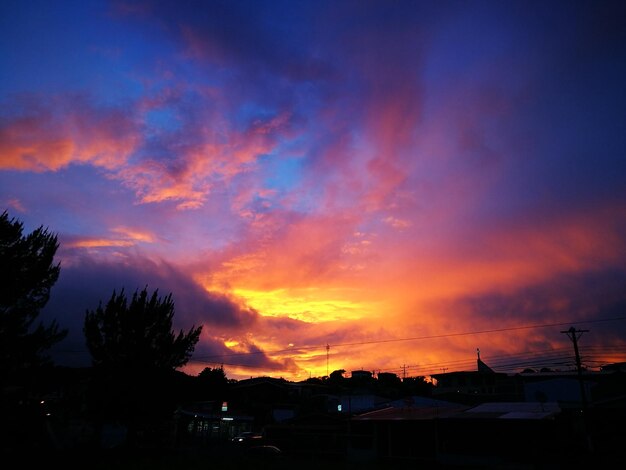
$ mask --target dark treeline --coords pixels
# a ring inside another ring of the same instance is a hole
[[[47,352],[68,334],[55,320],[48,325],[38,322],[39,314],[50,298],[50,290],[58,279],[61,267],[54,259],[59,243],[56,235],[43,226],[25,235],[23,224],[5,211],[0,217],[0,377],[2,419],[0,445],[4,452],[75,447],[94,449],[108,446],[106,433],[113,427],[123,430],[123,440],[115,444],[125,448],[161,448],[170,444],[177,409],[198,402],[219,404],[228,402],[257,414],[258,425],[265,420],[263,406],[249,403],[239,403],[231,391],[238,381],[227,378],[222,368],[206,368],[197,376],[190,376],[178,370],[189,361],[202,331],[202,326],[176,332],[172,329],[175,305],[171,294],[160,296],[158,290],[150,292],[147,286],[128,296],[124,290],[113,292],[109,300],[96,306],[86,306],[83,333],[93,364],[87,368],[56,367]],[[401,381],[394,373],[345,378],[343,369],[324,377],[309,379],[301,383],[311,387],[323,387],[325,394],[353,393],[365,389],[390,399],[411,395],[429,395],[431,386],[422,377]],[[324,410],[313,399],[299,404],[302,412]],[[69,434],[73,435],[72,442],[62,442]]]
[[[174,304],[171,294],[161,298],[156,290],[150,294],[147,288],[135,291],[130,300],[124,291],[114,292],[108,302],[86,312],[84,323],[85,341],[92,358],[92,367],[85,371],[69,371],[55,367],[47,351],[67,335],[54,319],[48,326],[37,319],[50,297],[50,290],[58,279],[61,267],[53,260],[59,245],[57,236],[42,226],[25,235],[23,223],[5,213],[0,216],[0,373],[2,425],[1,445],[3,449],[29,448],[57,444],[45,441],[53,434],[50,428],[53,420],[59,418],[76,419],[79,412],[81,419],[90,423],[98,437],[105,422],[119,423],[127,429],[126,445],[133,446],[145,429],[157,429],[170,419],[180,399],[194,395],[193,387],[188,387],[175,369],[187,363],[200,336],[202,327],[193,327],[187,332],[172,332]],[[205,376],[198,379],[198,389],[212,381]]]

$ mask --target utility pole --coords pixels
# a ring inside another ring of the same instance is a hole
[[[587,405],[587,401],[585,389],[584,384],[582,377],[582,368],[578,345],[578,341],[584,332],[589,332],[589,330],[577,330],[573,327],[569,328],[571,329],[565,331],[561,331],[561,333],[566,334],[573,343],[574,348],[577,371],[580,386],[581,400],[582,400],[583,412],[586,412]]]
[[[405,363],[402,367],[401,365],[401,367],[403,371],[403,382],[406,378],[406,369],[407,367]]]
[[[588,406],[585,387],[582,375],[582,367],[578,345],[578,341],[584,332],[589,332],[589,330],[577,330],[573,327],[571,327],[565,331],[561,331],[562,334],[566,334],[572,342],[574,347],[575,357],[581,397],[583,418],[588,449],[591,453],[593,449],[589,433]]]

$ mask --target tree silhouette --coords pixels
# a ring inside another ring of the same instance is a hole
[[[2,425],[0,429],[0,440],[3,449],[26,449],[42,445],[46,440],[40,402],[38,395],[41,391],[45,368],[53,364],[47,353],[49,348],[66,336],[68,330],[60,330],[55,320],[47,326],[37,320],[50,295],[50,290],[57,280],[60,272],[59,264],[54,265],[54,257],[59,245],[56,236],[41,226],[29,234],[24,234],[23,224],[4,211],[0,216],[0,411]]]
[[[177,385],[175,369],[187,363],[199,338],[203,326],[193,327],[185,334],[181,329],[177,335],[172,330],[174,303],[170,294],[163,298],[159,297],[157,289],[151,296],[145,287],[141,292],[135,291],[129,304],[124,289],[118,294],[114,291],[106,306],[99,305],[97,309],[86,313],[84,331],[94,367],[94,377],[88,399],[89,407],[97,426],[107,422],[125,424],[127,431],[126,445],[130,447],[163,445],[159,440],[169,431],[163,429],[173,417],[178,392],[172,388]]]
[[[196,381],[198,385],[198,399],[224,401],[227,396],[229,382],[222,367],[216,368],[205,367],[198,375]]]
[[[192,327],[186,335],[181,329],[177,336],[172,331],[172,323],[174,312],[174,303],[170,294],[164,298],[160,298],[157,290],[149,297],[146,287],[141,292],[135,291],[129,306],[123,289],[119,294],[114,293],[104,308],[100,305],[95,311],[87,311],[84,328],[88,348],[92,356],[93,365],[97,367],[143,369],[172,370],[187,363],[199,338],[202,327]]]
[[[59,246],[56,235],[41,226],[29,234],[23,235],[23,223],[14,218],[10,219],[6,210],[0,217],[0,376],[5,380],[21,371],[28,370],[51,362],[45,351],[66,336],[68,330],[60,330],[55,319],[47,327],[41,322],[35,324],[41,310],[49,300],[50,290],[57,280],[60,272],[60,264],[54,264],[54,257]]]
[[[334,383],[340,383],[344,381],[345,379],[344,375],[343,375],[346,371],[343,369],[338,369],[340,370],[335,370],[331,372],[328,381]]]

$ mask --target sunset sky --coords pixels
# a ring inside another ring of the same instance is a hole
[[[59,236],[61,273],[41,318],[56,319],[70,334],[54,351],[57,364],[89,365],[82,328],[85,312],[123,288],[129,295],[144,287],[174,296],[176,329],[204,326],[186,373],[223,365],[229,379],[264,375],[299,380],[340,369],[386,371],[414,376],[476,367],[476,352],[498,372],[531,367],[572,367],[574,348],[563,331],[572,326],[588,330],[579,340],[585,363],[591,367],[626,358],[626,1],[341,1],[206,1],[3,0],[0,4],[0,209],[23,221],[28,232],[43,224]]]

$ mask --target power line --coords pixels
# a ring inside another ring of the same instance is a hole
[[[523,368],[553,366],[560,366],[566,364],[573,364],[570,352],[570,348],[559,348],[555,349],[550,349],[531,351],[525,351],[517,353],[493,356],[490,356],[488,360],[490,366],[500,369],[509,370]],[[433,375],[425,372],[436,371],[437,374],[444,368],[447,370],[464,370],[475,367],[475,358],[450,361],[433,362],[414,365],[406,365],[399,368],[392,368],[381,370],[385,372],[396,372],[405,374],[408,369],[421,375]],[[587,353],[587,350],[592,348],[580,349],[584,353],[583,358],[596,358],[605,356],[615,348],[611,348],[593,347],[598,352],[593,355]],[[626,356],[626,348],[621,348],[617,350]],[[590,360],[587,362],[594,362],[605,363],[613,361],[594,361]]]
[[[365,345],[377,344],[445,338],[511,331],[540,328],[544,328],[560,326],[586,324],[593,324],[603,322],[619,321],[626,320],[626,317],[611,318],[579,321],[526,325],[493,329],[451,333],[402,338],[395,338],[357,342],[332,344],[328,343],[323,346],[318,345],[293,347],[283,349],[262,351],[264,350],[233,353],[216,354],[210,355],[194,356],[195,360],[214,358],[245,356],[261,354],[267,354],[267,355],[284,353],[288,352],[293,353],[298,353],[299,351],[320,350],[330,347],[343,347]],[[87,350],[56,350],[57,353],[77,353],[88,352]]]
[[[614,317],[616,318],[599,319],[582,321],[550,323],[544,324],[527,325],[494,329],[452,333],[403,338],[396,338],[346,343],[339,343],[330,345],[327,343],[327,347],[344,347],[399,342],[423,340],[475,335],[482,334],[540,328],[544,328],[580,324],[587,324],[605,322],[626,320],[626,317]],[[326,346],[301,346],[300,347],[266,351],[256,351],[236,353],[231,353],[203,356],[197,356],[198,358],[229,357],[244,356],[258,354],[265,354],[269,355],[289,352],[293,353],[298,351],[309,350],[320,350]]]
[[[626,317],[617,317],[619,318],[591,320],[587,321],[555,323],[532,325],[485,330],[444,334],[405,338],[390,339],[384,340],[377,340],[349,343],[342,343],[334,345],[336,347],[351,346],[375,344],[395,342],[443,338],[491,333],[529,329],[579,324],[585,324],[609,321],[626,320]]]
[[[560,348],[548,350],[529,351],[512,354],[490,356],[488,361],[491,366],[503,371],[508,371],[525,368],[543,368],[548,367],[557,368],[567,365],[571,367],[575,365],[570,354],[566,354],[569,348]],[[420,376],[427,376],[440,373],[444,369],[448,371],[455,371],[472,369],[475,365],[475,359],[464,359],[462,360],[435,362],[417,365],[403,365],[398,368],[380,369],[379,372],[396,372],[409,377],[411,372]],[[255,365],[239,363],[225,363],[218,361],[211,361],[193,360],[192,362],[207,364],[222,364],[235,367],[261,369],[269,367],[266,365]],[[602,348],[593,348],[599,351],[599,354],[590,355],[584,354],[585,362],[604,364],[616,361],[610,360],[599,360],[604,352]],[[624,353],[626,362],[626,349]]]
[[[211,361],[206,359],[217,358],[250,356],[259,354],[272,355],[283,353],[297,354],[301,351],[326,349],[326,357],[328,363],[328,352],[331,347],[342,347],[377,344],[445,338],[530,329],[583,324],[592,324],[606,322],[626,320],[625,316],[612,318],[567,322],[526,325],[493,329],[452,333],[403,338],[396,338],[346,343],[331,344],[327,343],[323,346],[311,346],[291,347],[286,349],[263,351],[255,351],[198,356],[192,357],[191,362],[228,365],[232,367],[257,368],[263,368],[268,366],[227,363],[221,360]],[[411,366],[402,366],[403,373],[408,368],[413,368],[417,370],[440,370],[442,365],[446,366],[457,365],[458,367],[467,365],[469,367],[474,364],[474,360],[468,360],[449,361]],[[501,364],[492,362],[502,358],[527,355],[533,355],[545,353],[554,353],[560,350],[546,350],[494,357],[489,362],[500,368],[511,368],[519,363],[519,367],[532,365],[531,362]],[[611,352],[618,353],[626,353],[626,348],[612,345],[606,348],[592,347],[586,347],[583,351],[591,350],[600,351],[606,354]],[[54,353],[87,353],[87,350],[77,350],[58,350]],[[593,362],[603,362],[601,361],[589,361]]]

